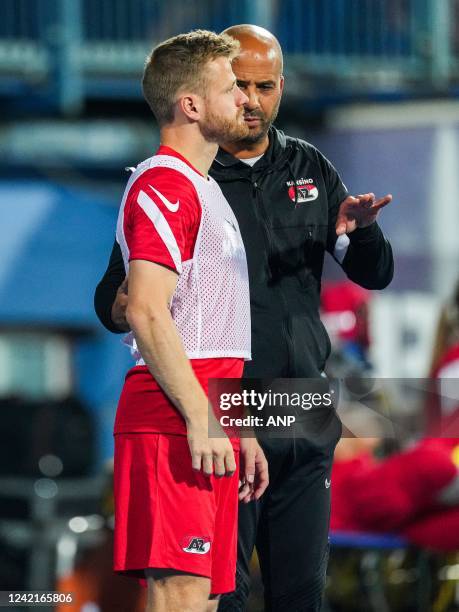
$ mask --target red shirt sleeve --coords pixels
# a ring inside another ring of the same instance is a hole
[[[182,263],[192,258],[201,216],[201,206],[194,185],[181,173],[170,168],[156,167],[143,173],[132,186],[127,197],[124,212],[124,233],[129,252],[129,260],[140,259],[160,264],[180,273]]]

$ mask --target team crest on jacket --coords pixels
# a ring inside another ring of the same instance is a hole
[[[316,200],[319,194],[318,189],[315,185],[313,179],[308,178],[308,179],[301,178],[296,181],[296,203],[304,203]],[[288,192],[289,196],[292,201],[295,202],[295,187],[293,181],[287,181]]]
[[[181,540],[181,544],[182,550],[188,553],[195,554],[205,554],[209,552],[211,545],[210,538],[203,536],[187,536]]]

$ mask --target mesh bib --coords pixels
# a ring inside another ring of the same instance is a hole
[[[250,305],[248,275],[245,251],[236,218],[215,179],[202,177],[181,160],[167,155],[157,155],[141,163],[130,178],[124,194],[117,225],[117,239],[120,245],[127,274],[129,267],[129,251],[124,235],[124,207],[130,188],[143,172],[155,167],[170,168],[183,174],[194,186],[202,208],[200,225],[192,259],[183,263],[171,304],[171,313],[180,335],[188,358],[193,359],[225,357],[234,357],[250,359]],[[132,331],[124,339],[136,360],[137,365],[145,365],[137,347]]]

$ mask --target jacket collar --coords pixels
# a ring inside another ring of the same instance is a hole
[[[283,132],[271,126],[269,133],[269,146],[262,158],[256,162],[252,169],[261,170],[278,161],[286,152],[286,138]],[[212,165],[212,170],[218,173],[224,169],[227,174],[230,168],[234,168],[240,174],[241,170],[251,171],[252,168],[221,148],[219,148],[215,159]]]

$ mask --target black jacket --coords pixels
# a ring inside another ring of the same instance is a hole
[[[319,316],[320,288],[325,249],[333,255],[336,239],[335,224],[339,206],[348,194],[332,164],[308,142],[286,136],[279,130],[271,127],[269,148],[253,168],[220,149],[209,173],[217,180],[237,218],[246,249],[250,283],[252,326],[252,361],[246,364],[244,375],[250,377],[317,377],[323,369],[330,350],[330,342]],[[390,244],[384,237],[376,222],[369,227],[356,230],[349,235],[350,242],[342,267],[350,279],[369,289],[384,289],[393,277],[393,258]],[[107,270],[95,292],[95,310],[106,329],[117,332],[110,318],[111,305],[125,274],[120,248],[115,242]]]

